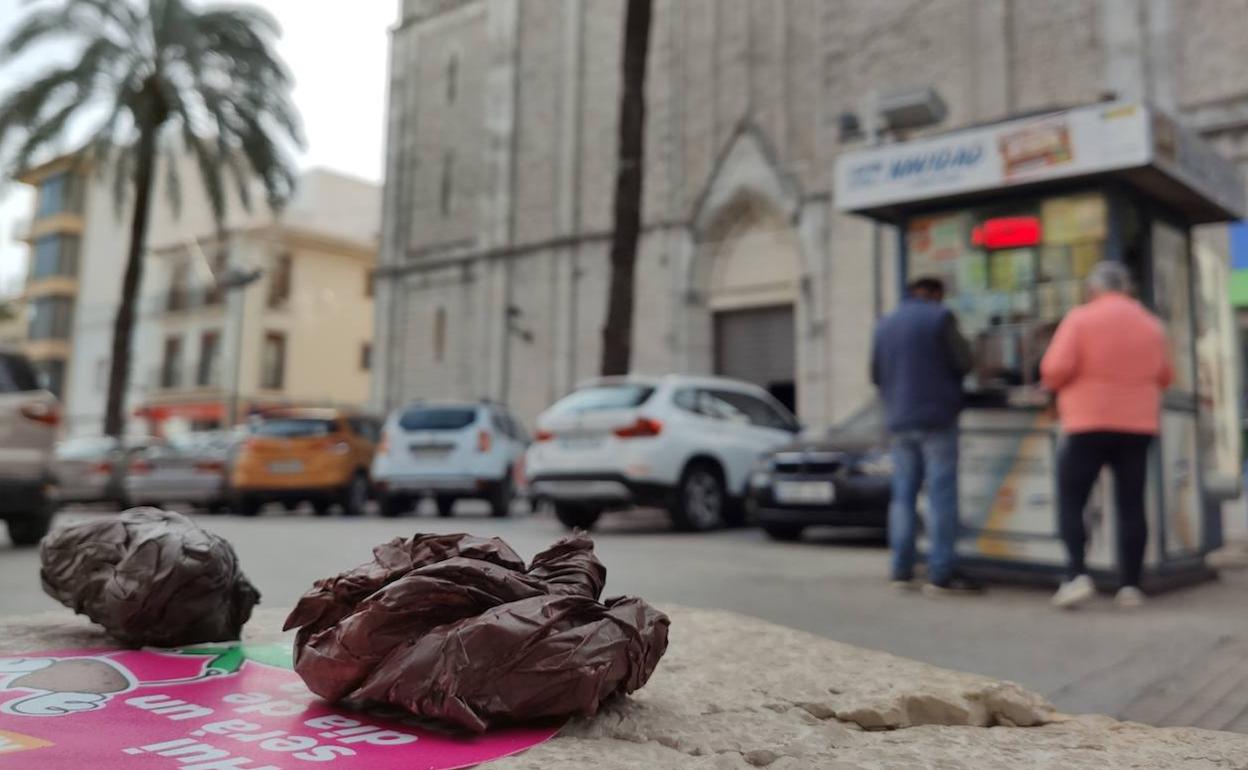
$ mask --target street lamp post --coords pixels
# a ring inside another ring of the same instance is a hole
[[[230,266],[217,280],[217,288],[227,295],[227,302],[231,307],[234,329],[234,346],[226,408],[227,429],[232,428],[238,421],[241,382],[242,351],[244,346],[245,300],[245,289],[260,280],[264,271],[258,268],[249,271]]]

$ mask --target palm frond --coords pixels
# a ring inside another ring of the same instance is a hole
[[[174,218],[180,217],[182,208],[182,196],[181,183],[176,154],[174,150],[175,143],[171,141],[165,143],[161,161],[164,165],[166,194]]]
[[[0,47],[0,52],[6,57],[17,57],[36,45],[52,39],[69,37],[82,39],[105,38],[120,46],[133,42],[132,28],[117,22],[112,12],[103,11],[107,0],[71,0],[59,8],[32,12],[26,16]],[[126,0],[114,0],[122,6]]]

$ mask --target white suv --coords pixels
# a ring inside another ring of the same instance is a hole
[[[53,487],[51,465],[54,442],[60,414],[57,399],[39,385],[37,374],[29,361],[17,351],[0,347],[0,518],[6,522],[11,541],[18,546],[35,546],[48,531],[53,515]]]
[[[595,380],[585,384],[538,416],[536,437],[525,462],[531,497],[552,502],[558,519],[567,527],[592,528],[603,511],[641,505],[666,507],[678,529],[702,531],[742,522],[749,473],[759,458],[790,442],[800,428],[794,416],[763,389],[737,380],[671,375],[659,378],[633,376]]]
[[[374,458],[371,475],[382,515],[390,517],[401,515],[411,509],[422,496],[434,497],[440,516],[451,516],[456,499],[475,498],[488,500],[494,517],[508,516],[515,493],[513,473],[522,460],[529,440],[522,426],[501,404],[484,403],[417,403],[396,411],[386,420],[381,441]]]

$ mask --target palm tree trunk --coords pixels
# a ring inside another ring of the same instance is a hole
[[[625,374],[629,372],[631,358],[636,258],[641,225],[644,156],[645,106],[645,85],[653,0],[628,0],[622,58],[622,83],[619,119],[619,142],[614,211],[614,229],[610,255],[610,284],[606,320],[602,333],[603,345],[600,372],[605,376]]]
[[[129,250],[123,279],[120,303],[114,325],[111,362],[103,433],[109,436],[119,437],[124,434],[126,418],[125,398],[129,383],[132,335],[135,319],[138,293],[142,280],[156,153],[156,128],[144,128],[140,133],[134,178],[135,199],[131,225]]]

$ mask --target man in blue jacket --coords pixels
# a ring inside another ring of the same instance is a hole
[[[940,279],[927,277],[914,280],[896,311],[880,320],[875,330],[871,369],[873,382],[881,393],[892,443],[894,471],[889,519],[889,536],[892,559],[892,581],[899,587],[913,586],[918,492],[926,480],[929,512],[927,533],[929,538],[928,579],[923,592],[935,595],[978,590],[978,586],[957,573],[955,547],[959,525],[958,502],[958,420],[962,405],[962,380],[971,369],[973,361],[969,345],[961,333],[953,313],[943,304],[944,286]]]

